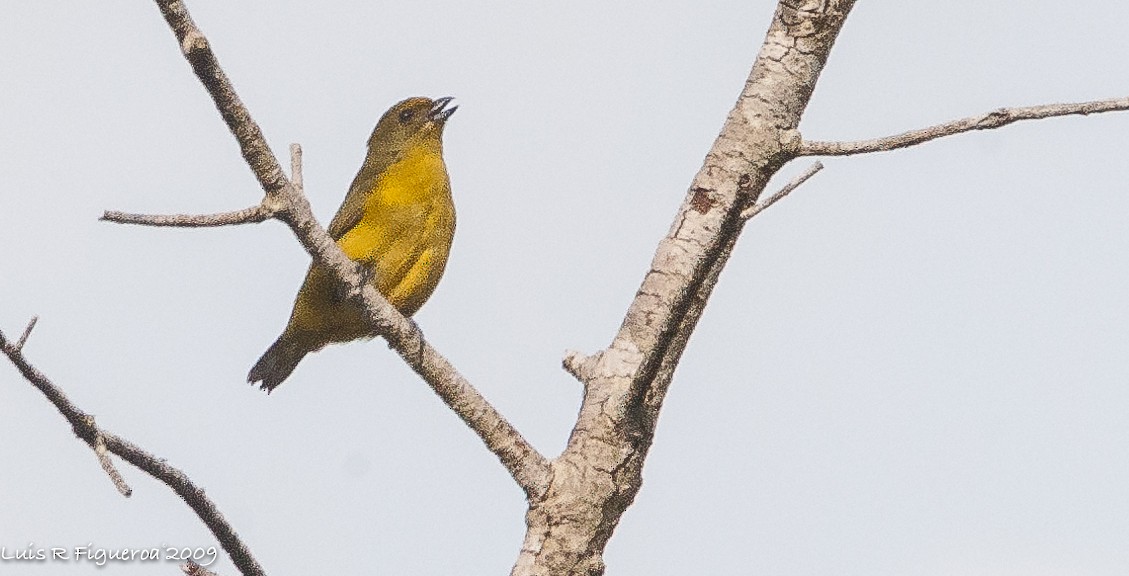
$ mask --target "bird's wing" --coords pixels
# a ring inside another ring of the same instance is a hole
[[[331,238],[338,240],[349,230],[362,219],[365,203],[375,186],[378,175],[374,174],[365,177],[363,168],[353,182],[345,199],[328,226],[327,231]]]
[[[355,226],[362,218],[366,202],[375,188],[380,175],[392,162],[392,158],[374,157],[368,156],[356,175],[342,204],[328,226],[327,231],[331,238],[338,240],[349,230]]]

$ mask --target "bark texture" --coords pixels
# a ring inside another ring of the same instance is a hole
[[[652,441],[656,420],[676,365],[744,224],[741,213],[755,202],[773,174],[795,155],[801,140],[796,128],[836,37],[854,0],[816,0],[804,2],[780,1],[764,43],[741,94],[693,182],[666,237],[661,240],[651,266],[610,347],[590,357],[565,359],[570,369],[586,386],[578,420],[564,452],[551,464],[548,488],[540,497],[532,498],[526,517],[527,534],[512,574],[516,576],[591,576],[604,574],[603,551],[619,520],[641,487],[643,462]]]

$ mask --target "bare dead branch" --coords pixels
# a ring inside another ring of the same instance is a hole
[[[21,351],[28,339],[38,320],[38,316],[33,316],[29,321],[23,332],[15,345],[16,351]]]
[[[232,561],[244,576],[264,576],[262,568],[211,500],[180,470],[126,440],[104,430],[96,425],[92,417],[76,407],[63,392],[42,373],[29,363],[20,350],[5,337],[0,330],[0,349],[31,384],[41,391],[71,425],[75,435],[98,452],[99,445],[169,486],[182,499],[187,503],[218,540]],[[99,454],[100,461],[104,455]]]
[[[995,129],[1021,120],[1032,120],[1071,115],[1082,115],[1129,110],[1129,97],[1078,103],[1053,104],[1025,107],[1001,108],[982,115],[969,117],[891,136],[868,140],[845,142],[803,141],[798,149],[797,156],[841,156],[892,150],[909,147],[939,138],[976,130]]]
[[[739,216],[746,220],[750,219],[763,211],[792,192],[825,167],[821,162],[816,161],[804,172],[792,180],[778,191],[764,201],[753,205],[745,209]]]
[[[371,327],[388,341],[390,345],[470,427],[499,459],[529,497],[544,492],[549,474],[549,463],[443,356],[418,335],[411,322],[396,310],[374,287],[363,281],[355,264],[345,256],[314,217],[308,201],[296,186],[284,177],[277,159],[266,144],[261,132],[240,100],[220,66],[205,37],[192,20],[182,0],[156,0],[163,15],[179,42],[183,53],[218,108],[225,122],[239,143],[243,155],[268,196],[263,203],[278,203],[275,216],[288,224],[304,247],[318,263],[326,267],[347,291],[348,297],[361,306]]]
[[[274,217],[274,211],[270,210],[265,203],[236,211],[223,213],[199,215],[178,214],[170,215],[154,215],[127,213],[116,211],[105,211],[100,220],[124,224],[131,224],[162,227],[213,227],[254,223],[259,223]]]
[[[660,241],[648,270],[610,346],[596,355],[592,367],[586,371],[584,399],[564,453],[554,460],[552,481],[545,495],[526,513],[527,535],[511,575],[567,574],[578,575],[604,574],[603,550],[621,516],[641,488],[643,465],[654,437],[655,425],[676,366],[746,221],[740,214],[757,200],[772,176],[793,154],[799,143],[796,130],[838,33],[855,2],[851,0],[823,0],[819,2],[779,1],[763,45],[741,93],[692,183],[667,235]]]

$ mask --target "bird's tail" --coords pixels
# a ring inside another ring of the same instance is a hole
[[[266,351],[250,371],[247,378],[248,382],[253,384],[261,381],[261,389],[265,390],[268,394],[285,380],[292,372],[309,350],[284,333]]]

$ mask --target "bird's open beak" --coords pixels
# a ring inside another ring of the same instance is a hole
[[[453,99],[453,97],[443,97],[435,100],[433,105],[428,113],[428,119],[437,122],[444,122],[457,110],[458,106],[452,106],[448,109],[447,106]]]

